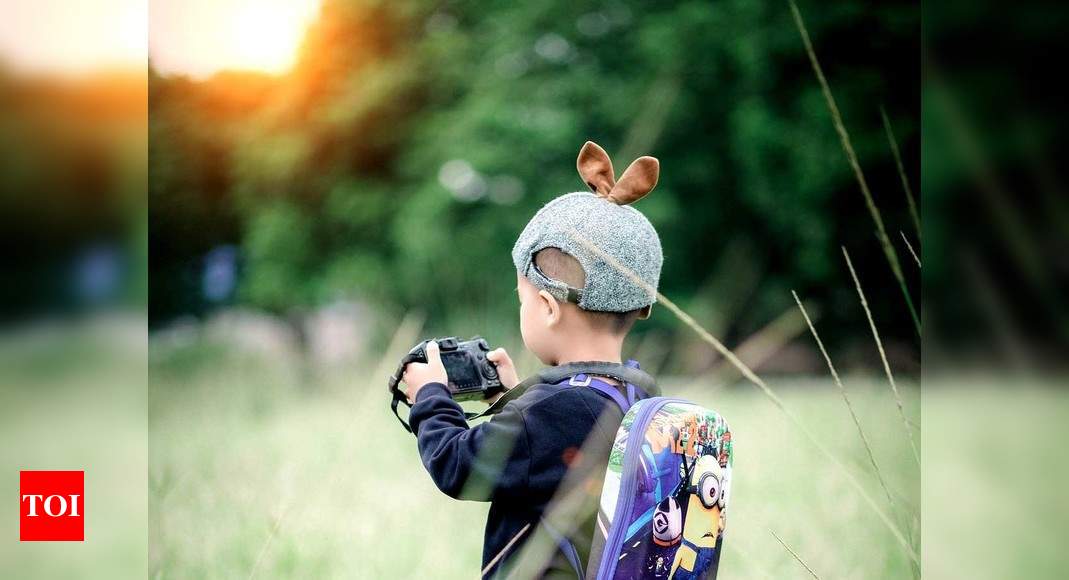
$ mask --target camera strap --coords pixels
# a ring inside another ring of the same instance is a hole
[[[403,404],[408,407],[411,408],[411,407],[404,395],[396,391],[391,402],[391,410],[404,429],[410,433],[413,433],[412,429],[409,423],[404,420],[400,415],[398,409],[399,404]]]
[[[410,433],[414,433],[409,423],[404,420],[400,415],[398,411],[398,406],[403,403],[407,408],[413,406],[409,403],[405,395],[398,387],[403,375],[406,365],[410,363],[420,361],[421,357],[414,353],[410,352],[403,357],[397,369],[388,381],[388,386],[393,398],[391,402],[391,410],[404,429]]]

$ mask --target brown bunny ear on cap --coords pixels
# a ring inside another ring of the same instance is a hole
[[[584,182],[589,186],[592,191],[602,197],[608,198],[616,184],[612,164],[605,150],[592,141],[587,141],[581,149],[577,161],[577,169]]]
[[[644,156],[635,160],[625,171],[608,196],[609,200],[621,206],[630,204],[642,198],[656,186],[659,175],[659,161],[655,158],[648,156]]]

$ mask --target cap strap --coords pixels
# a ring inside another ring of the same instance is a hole
[[[529,277],[538,286],[550,293],[556,299],[578,305],[582,299],[583,294],[583,290],[572,287],[560,281],[552,279],[543,273],[538,267],[532,259],[528,271],[534,275]]]

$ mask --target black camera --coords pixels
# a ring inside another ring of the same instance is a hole
[[[482,400],[504,390],[495,365],[485,357],[490,350],[487,341],[477,336],[467,341],[460,341],[454,337],[435,339],[439,346],[440,356],[448,377],[448,387],[456,401]],[[404,396],[397,389],[407,364],[414,362],[426,363],[425,341],[412,349],[402,360],[397,370],[390,378],[389,387],[395,398]]]

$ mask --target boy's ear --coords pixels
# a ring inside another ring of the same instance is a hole
[[[619,205],[627,205],[639,200],[651,191],[656,186],[659,176],[659,161],[655,158],[648,156],[644,156],[635,160],[625,171],[618,182],[609,194],[608,199]]]
[[[577,161],[577,169],[583,180],[593,192],[603,197],[608,197],[616,184],[612,164],[605,150],[592,141],[587,141],[581,149]]]
[[[554,325],[561,320],[561,307],[557,300],[548,292],[544,290],[540,290],[538,294],[540,305],[546,315],[546,322],[548,326]]]
[[[652,304],[646,306],[641,309],[638,315],[638,319],[645,320],[649,318],[651,314],[652,308]]]

